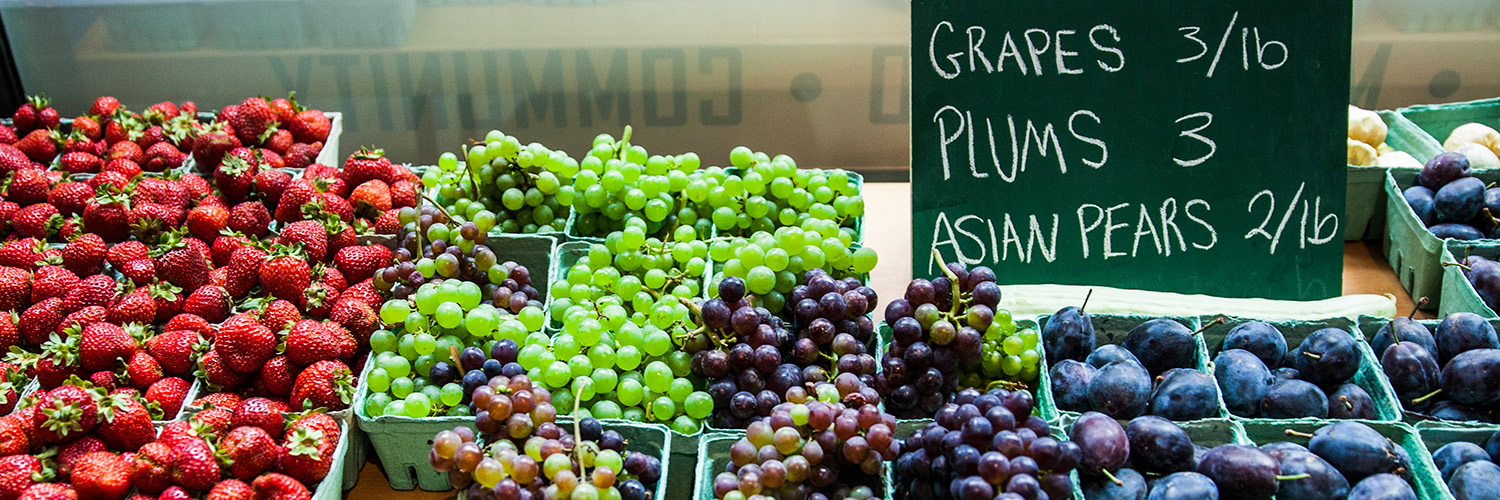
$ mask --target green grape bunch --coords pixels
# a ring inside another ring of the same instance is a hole
[[[710,245],[710,256],[717,262],[724,262],[716,282],[731,277],[743,279],[750,293],[754,294],[761,306],[765,307],[774,314],[781,313],[787,304],[787,298],[795,286],[803,282],[810,270],[821,269],[835,279],[854,278],[862,282],[878,263],[878,256],[872,248],[860,246],[851,241],[851,234],[825,221],[808,219],[800,226],[787,226],[778,228],[773,232],[756,232],[747,237],[720,238]]]
[[[699,203],[706,202],[715,208],[711,217],[719,235],[748,236],[756,232],[770,232],[779,227],[804,225],[807,220],[827,221],[853,239],[857,234],[859,221],[864,214],[865,204],[858,184],[849,172],[839,169],[799,169],[794,159],[786,155],[778,155],[773,158],[762,152],[752,152],[748,147],[740,146],[730,151],[730,159],[735,170],[717,186],[690,186],[686,193],[691,201]]]
[[[700,295],[708,248],[691,226],[679,226],[669,241],[644,237],[643,220],[628,220],[626,228],[589,247],[588,251],[564,271],[564,276],[550,285],[552,319],[562,325],[548,347],[533,344],[522,348],[519,361],[532,377],[554,391],[561,401],[577,396],[580,416],[668,423],[681,433],[695,433],[714,408],[709,395],[698,388],[702,381],[691,375],[691,357],[678,347],[696,329],[686,300]]]
[[[450,212],[463,215],[468,220],[486,220],[503,233],[535,233],[560,232],[565,229],[574,199],[574,179],[579,171],[579,162],[562,151],[551,150],[535,142],[523,145],[516,137],[492,129],[482,142],[473,142],[462,149],[463,161],[453,152],[443,153],[439,158],[437,168],[429,170],[422,177],[424,188],[437,190],[438,197]]]
[[[682,193],[692,182],[701,178],[706,170],[722,175],[722,169],[713,168],[700,170],[701,163],[697,154],[690,152],[678,155],[649,155],[644,147],[629,143],[633,131],[628,125],[619,140],[608,134],[600,134],[593,142],[592,150],[580,161],[578,174],[573,180],[575,193],[572,206],[578,215],[574,232],[579,235],[596,236],[626,229],[630,220],[642,221],[645,235],[660,236],[676,227],[693,226],[702,235],[708,235],[711,228],[706,221],[700,222],[700,212],[694,207],[689,207]]]

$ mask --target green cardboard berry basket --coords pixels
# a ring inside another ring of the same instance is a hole
[[[1359,370],[1348,382],[1354,384],[1367,392],[1373,401],[1377,416],[1373,421],[1388,422],[1400,422],[1402,417],[1401,407],[1372,350],[1352,319],[1345,318],[1332,318],[1318,321],[1264,321],[1280,331],[1286,339],[1288,352],[1295,350],[1311,333],[1324,328],[1334,328],[1345,331],[1355,338],[1361,354]],[[1206,327],[1202,335],[1203,341],[1207,344],[1210,361],[1221,351],[1223,342],[1228,333],[1234,326],[1255,320],[1242,318],[1226,317],[1223,323]],[[1200,319],[1206,326],[1221,316],[1205,316]],[[1273,420],[1262,418],[1249,418],[1231,414],[1230,417],[1239,420]]]
[[[1456,265],[1466,256],[1477,255],[1492,259],[1500,258],[1500,244],[1474,244],[1469,242],[1449,241],[1444,250],[1442,260],[1443,266],[1442,289],[1439,311],[1439,315],[1444,317],[1455,312],[1471,312],[1487,318],[1495,318],[1500,317],[1481,297],[1465,276],[1465,270]]]
[[[1478,100],[1440,104],[1416,105],[1398,109],[1397,111],[1432,137],[1439,145],[1443,144],[1454,129],[1468,123],[1480,123],[1500,130],[1500,98],[1489,98]],[[1416,2],[1413,7],[1421,6],[1424,11],[1442,11],[1439,7]],[[1439,0],[1445,2],[1462,1],[1466,3],[1479,3],[1488,4],[1488,2],[1473,2],[1469,0]]]
[[[1167,319],[1179,322],[1192,331],[1198,331],[1202,326],[1198,317],[1158,317],[1127,314],[1089,314],[1095,330],[1095,348],[1108,344],[1120,344],[1132,329],[1152,319]],[[1213,372],[1207,347],[1204,343],[1203,335],[1195,334],[1194,338],[1197,343],[1197,354],[1193,368],[1209,375],[1212,379]],[[1051,404],[1056,405],[1056,399],[1050,386],[1050,373],[1044,372],[1046,381],[1037,391],[1046,395],[1037,399],[1046,399]],[[1218,418],[1227,419],[1231,417],[1220,394],[1217,399]],[[1070,418],[1075,418],[1081,413],[1057,407],[1055,411],[1066,421],[1071,422]],[[1051,315],[1038,316],[1039,332],[1044,328]],[[1044,359],[1043,369],[1050,371],[1052,362]]]
[[[1378,240],[1385,233],[1387,196],[1383,188],[1386,172],[1390,167],[1376,165],[1372,166],[1362,166],[1348,165],[1346,186],[1345,241]],[[1423,161],[1441,152],[1441,147],[1424,131],[1399,113],[1389,110],[1378,110],[1377,114],[1387,126],[1386,145],[1399,151],[1405,151]]]
[[[1422,422],[1415,425],[1429,455],[1445,445],[1455,442],[1469,442],[1484,447],[1487,441],[1500,429],[1500,425],[1466,422],[1462,423],[1446,422]],[[1445,500],[1455,499],[1451,491],[1438,475],[1439,484],[1444,495],[1440,497],[1433,497]]]
[[[1411,458],[1411,468],[1407,480],[1419,498],[1430,500],[1449,498],[1444,496],[1446,489],[1442,484],[1441,478],[1421,437],[1414,428],[1404,423],[1395,423],[1360,421],[1401,447]],[[1246,435],[1254,446],[1277,442],[1290,442],[1306,446],[1309,438],[1286,434],[1288,430],[1312,435],[1317,429],[1341,421],[1321,419],[1291,419],[1287,420],[1267,420],[1252,422],[1242,422]],[[1356,484],[1350,483],[1351,488]]]
[[[1380,317],[1362,316],[1357,319],[1358,328],[1368,342],[1374,338],[1382,327],[1393,319]],[[1412,425],[1460,424],[1464,422],[1437,419],[1413,410],[1402,407],[1403,422]],[[1435,333],[1442,320],[1437,318],[1428,320],[1416,320],[1416,323],[1423,325],[1431,332]],[[1494,327],[1500,330],[1500,318],[1488,318],[1487,321]],[[1397,398],[1397,405],[1400,406],[1400,402]]]
[[[342,498],[344,492],[353,488],[358,478],[358,474],[364,463],[364,457],[351,454],[349,450],[355,446],[352,442],[355,438],[355,426],[351,421],[339,419],[342,432],[333,454],[333,461],[327,476],[312,492],[311,500],[338,500]]]
[[[744,431],[739,432],[718,432],[705,436],[700,443],[696,473],[693,479],[694,485],[691,500],[715,500],[713,485],[715,476],[724,470],[729,462],[729,448],[744,436]],[[853,486],[869,486],[874,490],[875,498],[889,499],[894,497],[893,462],[887,462],[882,465],[883,472],[878,476],[866,476],[862,474],[851,474],[847,472],[840,475],[840,481]],[[909,434],[896,434],[900,438],[909,437]]]
[[[1416,215],[1402,195],[1403,190],[1414,185],[1419,173],[1418,169],[1390,169],[1386,176],[1387,212],[1386,236],[1383,242],[1383,249],[1392,268],[1403,287],[1414,297],[1425,297],[1429,299],[1423,309],[1439,309],[1443,276],[1442,255],[1447,239],[1440,239],[1433,235]],[[1500,181],[1500,168],[1474,172],[1474,176],[1487,182]],[[1500,246],[1500,240],[1483,239],[1461,243],[1467,245],[1489,245]]]

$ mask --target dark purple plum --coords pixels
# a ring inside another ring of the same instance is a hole
[[[1280,481],[1277,493],[1277,500],[1336,500],[1345,498],[1350,488],[1348,481],[1330,464],[1316,455],[1303,449],[1288,448],[1268,451],[1269,455],[1279,463],[1280,474],[1284,477],[1306,474],[1305,478]]]
[[[1442,372],[1442,390],[1446,396],[1457,403],[1473,406],[1489,406],[1500,402],[1500,349],[1474,349],[1459,354],[1445,365]]]
[[[1430,353],[1436,353],[1437,351],[1433,333],[1425,326],[1409,317],[1397,317],[1382,327],[1370,341],[1373,351],[1378,355],[1384,353],[1387,347],[1397,341],[1417,343]]]
[[[1132,353],[1153,376],[1174,368],[1190,368],[1194,366],[1197,354],[1197,343],[1193,336],[1193,332],[1181,323],[1172,319],[1159,318],[1147,321],[1132,329],[1126,336],[1121,345]]]
[[[1445,482],[1451,479],[1458,468],[1467,463],[1480,460],[1488,461],[1491,457],[1483,448],[1476,444],[1464,441],[1456,441],[1442,446],[1432,453],[1432,457],[1434,464],[1440,471],[1442,477]]]
[[[1224,500],[1271,500],[1277,491],[1279,470],[1279,464],[1268,454],[1252,446],[1236,444],[1226,444],[1214,448],[1206,453],[1197,467],[1197,472],[1210,478],[1217,485],[1220,498]]]
[[[1327,394],[1328,400],[1328,417],[1338,419],[1364,419],[1371,420],[1377,418],[1376,408],[1372,397],[1362,387],[1349,383],[1340,386],[1332,393]]]
[[[1109,363],[1099,370],[1089,383],[1087,390],[1090,408],[1118,419],[1129,419],[1144,414],[1150,403],[1152,386],[1152,378],[1140,364],[1130,360],[1123,360]]]
[[[1194,369],[1179,368],[1170,370],[1158,377],[1157,387],[1152,391],[1148,412],[1172,420],[1183,421],[1219,417],[1219,390],[1212,376]]]
[[[1139,361],[1131,352],[1116,344],[1108,344],[1097,347],[1085,360],[1086,363],[1096,368],[1101,368],[1111,362],[1119,360],[1130,360],[1139,363]]]
[[[1081,412],[1090,410],[1087,387],[1098,370],[1094,367],[1080,361],[1066,359],[1054,365],[1049,372],[1050,384],[1054,399],[1058,408],[1069,411]]]
[[[1219,500],[1217,485],[1208,477],[1198,473],[1189,471],[1173,473],[1155,481],[1146,500]]]
[[[1468,159],[1462,154],[1451,152],[1447,152],[1438,155],[1429,160],[1423,167],[1419,174],[1418,179],[1419,184],[1433,190],[1437,190],[1449,183],[1469,176],[1470,166]]]
[[[1043,326],[1042,335],[1047,358],[1050,363],[1057,363],[1064,359],[1085,360],[1095,349],[1095,332],[1090,316],[1079,307],[1069,306],[1058,311],[1046,320]]]
[[[1493,326],[1487,320],[1475,313],[1459,312],[1448,315],[1441,321],[1434,335],[1437,348],[1437,359],[1439,366],[1446,366],[1449,361],[1461,353],[1473,349],[1491,349],[1500,348],[1500,341]]]
[[[1149,491],[1145,479],[1140,473],[1128,468],[1123,468],[1113,473],[1114,479],[1106,477],[1084,477],[1081,482],[1084,498],[1091,500],[1145,500]]]
[[[1270,387],[1277,380],[1258,357],[1248,351],[1240,349],[1232,349],[1221,352],[1213,361],[1215,377],[1219,384],[1226,406],[1231,413],[1243,417],[1255,417],[1259,412],[1261,403]]]
[[[1298,346],[1293,357],[1294,364],[1303,379],[1318,385],[1329,386],[1340,384],[1350,379],[1358,371],[1361,355],[1356,339],[1347,331],[1336,328],[1323,328],[1312,333]]]
[[[1479,179],[1471,177],[1466,177],[1450,182],[1437,190],[1433,198],[1434,202],[1434,209],[1439,220],[1454,222],[1466,222],[1474,218],[1484,206],[1484,182]]]
[[[1190,438],[1182,428],[1168,420],[1157,416],[1143,416],[1132,420],[1124,429],[1130,444],[1130,456],[1133,467],[1148,474],[1169,474],[1175,472],[1192,470],[1195,465],[1193,457],[1193,444]]]
[[[1416,342],[1403,341],[1390,344],[1381,356],[1381,365],[1403,407],[1414,410],[1420,410],[1431,405],[1431,400],[1414,401],[1424,397],[1441,387],[1440,373],[1437,363],[1432,354]]]
[[[1351,421],[1341,421],[1317,429],[1308,444],[1309,450],[1326,460],[1341,472],[1346,479],[1356,482],[1375,474],[1395,472],[1401,469],[1402,464],[1401,455],[1397,453],[1401,448],[1377,431],[1362,423]]]
[[[1279,365],[1288,348],[1285,337],[1280,331],[1270,324],[1259,321],[1251,321],[1234,326],[1227,334],[1223,343],[1222,349],[1243,349],[1254,354],[1262,360],[1268,368],[1273,368]]]
[[[1360,481],[1350,490],[1348,500],[1417,500],[1418,497],[1410,484],[1400,477],[1393,474],[1384,473],[1371,476]]]
[[[1094,412],[1085,412],[1074,422],[1069,432],[1070,439],[1078,446],[1081,452],[1078,470],[1081,474],[1098,476],[1105,470],[1113,470],[1123,466],[1129,457],[1130,444],[1125,431],[1116,420],[1102,413]]]
[[[1437,218],[1433,203],[1434,191],[1424,186],[1413,186],[1403,191],[1403,197],[1412,208],[1414,213],[1417,217],[1426,226],[1431,226],[1437,223]]]
[[[1441,239],[1452,239],[1465,241],[1469,241],[1481,239],[1485,237],[1484,233],[1473,227],[1466,224],[1458,223],[1442,223],[1428,227],[1429,231],[1435,236]]]
[[[1500,498],[1500,467],[1493,462],[1487,461],[1474,461],[1459,467],[1448,481],[1448,486],[1456,500],[1476,500]]]
[[[1265,418],[1276,418],[1285,419],[1309,417],[1324,418],[1328,417],[1328,400],[1323,391],[1313,384],[1302,380],[1292,379],[1290,380],[1280,380],[1270,387],[1262,403],[1260,415]]]

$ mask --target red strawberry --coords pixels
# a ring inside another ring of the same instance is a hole
[[[18,329],[27,345],[40,345],[54,332],[65,316],[62,310],[62,299],[54,297],[43,300],[33,305],[20,315],[17,321]]]
[[[107,161],[100,170],[100,173],[111,172],[117,173],[128,179],[132,179],[141,174],[142,170],[138,163],[128,158],[117,158]]]
[[[8,267],[0,267],[0,310],[10,311],[29,306],[31,302],[30,297],[32,296],[31,277],[30,273],[18,268]]]
[[[363,299],[346,294],[342,294],[332,308],[330,315],[330,319],[345,329],[352,335],[350,345],[356,345],[354,339],[367,344],[370,335],[381,327],[379,318],[375,310],[365,303]],[[347,354],[354,354],[351,348]],[[346,360],[349,356],[340,356]]]
[[[18,211],[20,207],[17,203],[10,201],[0,201],[0,232],[10,232],[10,218]]]
[[[269,260],[259,270],[260,281],[262,288],[274,297],[301,303],[303,293],[311,284],[311,269],[299,251],[283,248],[278,249],[269,256]]]
[[[257,238],[265,236],[269,230],[269,225],[271,218],[264,205],[258,201],[247,201],[234,206],[230,211],[230,216],[228,220],[228,226],[231,230]]]
[[[299,142],[294,144],[283,154],[286,167],[295,168],[304,168],[316,162],[323,148],[323,142],[304,143]]]
[[[244,159],[239,152],[246,148],[239,148],[224,157],[223,161],[214,172],[214,183],[228,202],[235,203],[244,201],[253,188],[255,178],[259,171],[257,164],[253,161]]]
[[[13,145],[15,141],[8,143],[0,144],[0,174],[8,174],[23,169],[32,169],[32,164],[31,159],[27,157],[24,152],[18,149]]]
[[[300,107],[294,104],[295,92],[291,92],[288,98],[278,98],[267,101],[275,116],[275,120],[279,123],[284,123],[294,118]]]
[[[99,371],[89,375],[88,380],[94,387],[104,391],[112,391],[117,389],[118,375],[109,371]]]
[[[18,141],[19,139],[14,128],[7,126],[0,125],[0,144],[11,145]]]
[[[71,128],[74,133],[80,133],[92,141],[99,141],[103,136],[103,128],[95,118],[88,115],[83,115],[75,118],[71,124]]]
[[[233,428],[232,421],[232,411],[227,408],[207,408],[197,413],[190,420],[194,421],[195,426],[207,426],[210,430],[210,434],[204,437],[212,436],[213,439],[220,439],[225,435]]]
[[[118,324],[127,324],[131,323],[150,324],[154,322],[156,317],[156,301],[151,297],[149,288],[139,288],[124,295],[113,305],[109,309],[108,315],[109,321]]]
[[[233,429],[219,441],[219,453],[228,458],[227,475],[242,480],[252,480],[263,472],[273,469],[281,459],[282,449],[262,428],[251,426],[241,426]]]
[[[22,340],[16,324],[17,319],[15,313],[8,311],[0,311],[0,348],[8,352],[13,347],[22,345]],[[16,399],[12,394],[18,385],[11,382],[0,382],[0,413],[5,413],[8,409],[13,409]]]
[[[137,348],[134,338],[122,328],[111,323],[102,322],[89,325],[83,329],[78,348],[79,359],[82,369],[88,372],[108,370],[119,360],[131,359]]]
[[[130,234],[128,198],[121,193],[113,192],[103,192],[91,200],[82,213],[82,219],[84,227],[87,231],[97,234],[107,242],[120,242],[129,238]]]
[[[74,466],[70,481],[81,500],[122,500],[132,487],[129,479],[129,464],[114,452],[100,451],[83,456]]]
[[[301,250],[310,261],[322,262],[327,255],[327,243],[328,232],[321,223],[308,220],[292,222],[282,229],[278,240],[279,244],[290,247],[300,245]]]
[[[209,394],[194,401],[193,405],[205,408],[216,408],[225,409],[231,412],[241,404],[242,398],[238,394],[225,392],[218,392]]]
[[[133,452],[156,439],[156,431],[152,422],[153,416],[147,406],[134,397],[121,394],[112,394],[101,399],[98,404],[100,419],[95,432],[112,449]]]
[[[103,165],[103,161],[98,157],[88,152],[78,151],[65,153],[59,161],[59,166],[71,174],[90,173],[97,173]]]
[[[127,241],[111,246],[106,253],[106,259],[112,267],[119,268],[123,267],[129,262],[137,260],[150,258],[150,252],[146,245],[137,241]]]
[[[106,244],[102,238],[95,234],[85,233],[65,245],[62,251],[62,261],[64,267],[78,275],[87,275],[98,274],[102,271],[107,251]]]
[[[105,307],[112,303],[117,293],[115,280],[105,275],[92,275],[79,281],[65,297],[62,306],[65,312],[70,313],[89,306],[96,306]]]
[[[233,149],[241,147],[242,143],[232,132],[227,130],[222,124],[214,124],[200,133],[192,149],[192,154],[197,164],[198,171],[206,173],[211,172],[220,165],[226,154]]]
[[[190,375],[194,368],[196,354],[195,349],[202,340],[196,332],[184,330],[173,330],[169,329],[164,333],[151,338],[146,345],[147,351],[160,365],[161,369],[165,374],[182,377]]]
[[[375,218],[380,213],[392,208],[393,200],[391,189],[384,181],[374,179],[361,184],[351,192],[349,200],[356,209],[356,213]]]
[[[300,368],[289,362],[285,356],[279,356],[269,359],[259,373],[254,385],[255,390],[261,394],[285,398],[289,396],[297,376],[300,372]]]
[[[129,279],[134,286],[145,286],[150,284],[155,278],[155,265],[153,261],[148,258],[129,262],[124,267],[116,269],[124,276]]]
[[[290,120],[283,120],[298,142],[308,143],[313,142],[322,142],[327,140],[332,128],[330,119],[321,111],[309,109],[298,113]]]
[[[145,114],[150,119],[165,121],[179,116],[180,112],[179,108],[173,103],[169,101],[164,101],[151,106],[147,110]]]
[[[187,155],[178,150],[177,147],[164,141],[155,143],[146,149],[144,156],[145,160],[141,165],[143,170],[149,172],[162,172],[180,167],[187,158]]]
[[[172,484],[170,466],[174,457],[171,446],[160,442],[152,442],[143,445],[137,450],[130,463],[130,481],[140,490],[147,493],[160,493]]]
[[[120,106],[120,102],[115,98],[111,96],[101,96],[93,102],[88,111],[89,115],[97,117],[110,117]]]
[[[229,210],[214,206],[199,206],[187,213],[187,232],[197,239],[206,240],[212,240],[229,225]]]
[[[109,317],[106,307],[94,305],[81,308],[74,312],[67,315],[59,325],[57,329],[58,333],[76,337],[82,333],[84,329],[92,325],[106,321]]]
[[[216,286],[204,286],[188,295],[183,308],[184,313],[194,314],[212,323],[222,322],[228,317],[233,307],[232,298],[226,289]]]
[[[269,473],[256,478],[252,484],[252,488],[256,491],[258,500],[310,500],[311,496],[306,486],[291,477],[276,473]]]
[[[69,153],[82,153],[94,156],[97,160],[98,156],[93,153],[96,151],[105,151],[105,147],[101,143],[97,143],[91,140],[81,130],[75,130],[66,136],[63,141],[62,152],[65,158]],[[82,172],[74,172],[70,171],[70,173],[84,173]],[[99,165],[103,163],[101,158]],[[63,162],[59,161],[60,167]]]
[[[288,360],[300,366],[309,366],[319,361],[340,359],[343,342],[336,336],[337,332],[325,328],[321,322],[310,320],[302,320],[295,323],[286,336],[286,356]],[[347,332],[342,332],[347,336]]]
[[[274,353],[276,346],[276,337],[271,331],[259,323],[252,314],[238,314],[223,323],[215,340],[214,350],[222,357],[225,364],[232,369],[241,373],[251,373],[260,368]]]
[[[208,491],[221,479],[219,466],[212,448],[205,442],[199,439],[190,439],[177,444],[172,448],[171,475],[175,483],[189,490]]]
[[[289,131],[282,129],[272,129],[262,136],[264,137],[263,146],[266,150],[273,151],[279,154],[285,154],[288,150],[295,142],[292,135]]]
[[[151,202],[161,204],[176,210],[186,210],[191,200],[187,188],[177,181],[150,177],[142,178],[132,196],[132,203]]]
[[[333,461],[333,454],[337,440],[324,435],[322,431],[308,427],[298,427],[288,433],[286,440],[287,453],[281,460],[281,471],[306,484],[316,484],[326,477]]]
[[[274,206],[278,203],[282,193],[291,181],[291,176],[281,170],[267,169],[259,172],[254,179],[255,190],[267,206]]]
[[[61,136],[55,130],[45,129],[37,129],[28,133],[13,145],[33,161],[41,163],[49,162],[57,157],[62,140]]]
[[[207,494],[206,500],[257,500],[257,494],[251,486],[239,480],[233,479],[227,479],[216,484],[212,490]],[[231,464],[231,468],[235,467]]]
[[[68,476],[72,473],[74,465],[87,454],[108,450],[106,443],[96,437],[89,435],[68,443],[63,444],[58,450],[57,460],[59,465],[58,470],[59,474],[64,477]]]
[[[211,250],[213,264],[217,267],[222,267],[233,263],[233,254],[243,248],[253,248],[251,238],[232,232],[213,239]],[[262,257],[265,252],[261,252]]]
[[[269,302],[259,316],[260,323],[274,332],[282,332],[302,317],[296,305],[286,300],[277,299]]]
[[[346,224],[353,223],[354,213],[352,205],[340,195],[332,192],[326,192],[321,194],[322,200],[322,206],[318,210],[332,216],[337,216],[339,220]],[[304,206],[304,212],[309,210]]]
[[[178,414],[191,384],[182,378],[174,377],[164,377],[149,386],[144,395],[146,400],[159,406],[164,417],[171,418]]]
[[[245,385],[248,379],[246,375],[232,369],[225,364],[222,357],[218,351],[208,350],[199,359],[199,371],[195,374],[213,390],[233,390]]]
[[[49,193],[51,184],[43,171],[31,167],[14,170],[9,185],[5,191],[5,196],[22,207],[45,202]]]
[[[390,185],[391,204],[392,208],[415,207],[419,206],[419,199],[418,186],[414,182],[406,180],[399,180]]]
[[[287,410],[286,404],[263,397],[253,397],[244,400],[232,413],[231,422],[232,427],[252,426],[261,429],[274,439],[281,439],[285,431],[285,414]]]
[[[27,102],[15,111],[11,119],[15,128],[23,133],[42,128],[47,128],[46,121],[42,116],[42,110],[50,108],[50,100],[45,95],[27,96]]]
[[[305,290],[300,305],[304,313],[311,317],[318,318],[327,318],[331,313],[332,307],[338,297],[338,291],[320,281],[314,283]]]
[[[301,409],[326,408],[334,411],[347,408],[352,398],[355,379],[349,368],[342,362],[334,360],[316,362],[304,370],[297,377],[289,403],[291,407]]]
[[[377,218],[374,229],[375,234],[388,235],[393,235],[398,233],[402,225],[399,216],[399,210],[394,209],[384,212]]]
[[[341,177],[348,186],[357,186],[371,180],[377,179],[386,180],[392,166],[389,159],[385,158],[383,150],[362,148],[346,159]]]
[[[129,217],[130,230],[138,239],[146,241],[154,241],[158,240],[162,232],[175,229],[181,226],[180,217],[178,210],[158,203],[150,202],[141,202],[132,207]]]
[[[27,453],[30,448],[29,440],[23,424],[14,416],[0,417],[0,456],[7,456]]]
[[[154,357],[144,351],[137,351],[129,360],[125,368],[126,377],[131,387],[143,391],[147,390],[164,376],[161,366]]]
[[[246,144],[259,144],[261,137],[271,125],[276,122],[276,114],[265,99],[257,97],[251,97],[242,102],[229,122],[242,142]]]
[[[71,385],[61,385],[39,396],[36,403],[40,408],[39,412],[33,416],[33,424],[44,442],[55,444],[69,442],[87,434],[93,429],[97,421],[97,406],[95,401],[98,395],[91,390]]]
[[[139,136],[135,138],[135,142],[142,148],[149,148],[154,145],[159,143],[163,143],[167,141],[167,134],[164,128],[158,125],[153,125],[146,128]],[[146,161],[142,161],[143,166]]]
[[[13,500],[19,497],[24,490],[39,482],[50,480],[51,473],[45,473],[43,465],[36,457],[22,453],[0,457],[0,500]]]
[[[214,327],[204,318],[195,314],[187,313],[181,313],[174,316],[166,324],[164,328],[166,331],[183,330],[195,331],[200,336],[207,339],[212,339],[215,335]]]
[[[285,160],[279,153],[270,149],[259,149],[255,152],[260,161],[258,163],[261,168],[280,169],[285,167]]]
[[[70,486],[66,484],[56,483],[39,483],[31,486],[21,493],[17,500],[79,500],[77,492]]]
[[[31,303],[41,302],[52,297],[64,298],[78,283],[78,275],[65,267],[51,266],[43,266],[36,270],[36,281],[31,282]],[[22,302],[20,306],[26,306]]]
[[[212,195],[213,190],[211,184],[205,179],[196,174],[190,173],[185,173],[178,179],[178,183],[186,192],[187,200],[200,200],[200,204]]]
[[[196,496],[180,486],[173,485],[162,492],[155,500],[195,500]]]
[[[22,208],[14,214],[11,223],[14,230],[21,236],[42,239],[47,239],[54,234],[63,221],[57,208],[49,203],[39,203]]]
[[[303,206],[321,197],[315,185],[304,176],[304,178],[295,180],[288,184],[278,202],[275,215],[276,220],[285,223],[293,222],[304,219],[302,211]]]
[[[166,241],[156,249],[155,267],[160,278],[182,288],[185,293],[191,293],[208,283],[208,274],[211,269],[208,257],[192,243],[199,241],[191,238],[182,239],[175,233],[168,233]]]
[[[46,247],[43,241],[31,238],[25,238],[6,242],[0,246],[0,265],[29,270],[37,269],[42,252]]]

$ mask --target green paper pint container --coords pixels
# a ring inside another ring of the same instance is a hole
[[[1392,441],[1410,456],[1411,468],[1408,480],[1419,498],[1433,500],[1448,498],[1440,476],[1421,437],[1414,428],[1403,423],[1362,422]],[[1288,430],[1311,435],[1318,429],[1341,421],[1320,419],[1292,419],[1288,420],[1269,420],[1254,422],[1242,422],[1248,438],[1256,445],[1278,442],[1290,442],[1306,446],[1309,438],[1286,434]]]
[[[1391,167],[1377,165],[1371,166],[1348,165],[1347,170],[1346,192],[1345,241],[1378,240],[1385,232],[1387,196],[1384,187],[1386,171]],[[1426,132],[1395,111],[1381,110],[1376,112],[1387,126],[1386,145],[1399,151],[1405,151],[1422,162],[1441,152],[1441,145],[1436,143]]]
[[[1430,422],[1417,423],[1416,428],[1429,454],[1436,451],[1445,445],[1456,442],[1471,442],[1483,448],[1494,434],[1500,430],[1500,425],[1473,423]],[[1450,500],[1454,498],[1445,481],[1440,481],[1441,488],[1445,494],[1442,500]]]
[[[1201,325],[1198,317],[1156,317],[1128,314],[1090,314],[1095,331],[1095,347],[1111,344],[1121,344],[1131,330],[1148,321],[1155,319],[1165,319],[1179,322],[1191,331],[1197,331]],[[1197,346],[1193,369],[1213,376],[1213,371],[1209,362],[1208,350],[1201,335],[1194,335]],[[1217,399],[1217,415],[1209,418],[1230,418],[1221,394]],[[1040,388],[1038,392],[1045,391],[1047,400],[1056,405],[1057,400],[1050,387],[1050,373],[1046,378],[1047,383]],[[1076,418],[1081,412],[1066,409],[1058,406],[1056,412],[1063,416]],[[1043,329],[1051,315],[1042,315],[1038,321]],[[1057,360],[1047,360],[1042,368],[1048,369]]]
[[[1493,309],[1478,293],[1466,276],[1467,271],[1457,265],[1467,256],[1476,255],[1493,260],[1500,257],[1500,241],[1488,240],[1495,243],[1482,243],[1449,241],[1443,253],[1442,290],[1438,316],[1443,317],[1456,312],[1471,312],[1487,318],[1495,318],[1500,317]]]
[[[1380,366],[1377,358],[1352,320],[1345,318],[1331,318],[1317,321],[1264,321],[1281,332],[1286,339],[1288,351],[1295,350],[1311,333],[1324,328],[1334,328],[1348,333],[1356,339],[1361,356],[1359,370],[1348,382],[1361,388],[1371,397],[1376,413],[1374,421],[1389,422],[1401,422],[1401,407]],[[1225,316],[1225,323],[1206,327],[1203,333],[1203,341],[1207,344],[1211,360],[1221,352],[1225,337],[1235,326],[1256,320]],[[1203,316],[1201,320],[1205,326],[1220,316]],[[1232,418],[1241,419],[1250,418],[1260,420],[1264,419],[1231,415]]]

